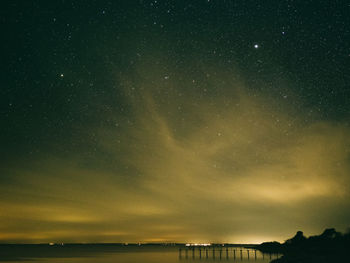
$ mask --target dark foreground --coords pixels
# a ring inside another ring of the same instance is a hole
[[[296,235],[282,244],[277,242],[266,242],[259,245],[249,245],[213,244],[209,247],[188,247],[183,244],[146,244],[141,245],[135,244],[54,244],[22,245],[10,245],[0,244],[0,262],[8,263],[17,262],[36,263],[39,261],[42,263],[74,263],[80,262],[89,263],[113,263],[117,262],[132,263],[170,263],[191,262],[223,262],[247,262],[252,261],[255,263],[284,263],[341,263],[350,262],[347,254],[350,250],[350,233],[342,234],[332,229],[326,229],[321,235],[306,237],[299,230]]]
[[[264,254],[255,249],[256,245],[213,244],[210,246],[185,246],[185,244],[144,244],[140,245],[136,244],[62,244],[14,245],[6,245],[4,244],[0,246],[0,263],[7,263],[19,262],[32,263],[76,263],[80,262],[89,263],[114,263],[118,262],[125,263],[174,263],[189,262],[193,263],[206,261],[206,263],[215,262],[241,262],[243,263],[251,261],[255,263],[268,263],[279,256],[278,254]]]
[[[307,238],[303,235],[303,232],[299,231],[297,233],[293,238],[287,240],[285,243],[281,244],[277,242],[266,242],[258,246],[258,249],[266,253],[281,253],[284,255],[280,258],[272,261],[272,263],[320,263],[340,263],[349,262],[350,240],[350,233],[342,234],[332,229],[326,229],[321,235],[315,236],[311,236]]]

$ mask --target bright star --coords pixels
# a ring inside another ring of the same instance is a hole
[[[256,44],[254,46],[255,49],[259,48],[259,46],[260,45]]]

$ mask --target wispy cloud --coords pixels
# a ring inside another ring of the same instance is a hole
[[[2,194],[0,222],[1,230],[0,240],[5,241],[29,240],[34,242],[53,241],[133,242],[150,241],[256,242],[266,239],[282,239],[298,228],[311,232],[319,232],[325,223],[345,228],[350,216],[343,208],[348,205],[350,175],[349,156],[349,128],[343,124],[313,119],[305,123],[303,117],[307,109],[293,110],[288,103],[282,105],[274,99],[261,94],[251,94],[241,82],[225,73],[207,80],[207,85],[219,85],[224,90],[218,94],[206,94],[187,91],[186,85],[192,85],[196,80],[180,80],[172,76],[162,79],[162,73],[149,72],[146,68],[142,68],[137,79],[118,79],[128,100],[128,111],[123,118],[113,119],[113,112],[99,118],[111,118],[115,125],[108,127],[89,126],[87,131],[96,134],[98,148],[89,164],[78,150],[65,157],[46,154],[25,169],[17,167],[10,171],[15,179],[0,186]],[[314,221],[316,215],[324,220]]]

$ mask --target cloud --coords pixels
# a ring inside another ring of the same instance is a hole
[[[99,118],[110,118],[115,125],[108,127],[87,126],[87,131],[97,134],[97,149],[92,158],[87,161],[83,152],[75,151],[65,157],[48,154],[33,162],[25,169],[15,168],[11,170],[14,180],[1,185],[2,197],[1,230],[0,240],[30,240],[36,242],[48,241],[121,242],[156,241],[248,242],[263,241],[269,238],[281,240],[299,228],[307,232],[319,232],[325,222],[344,228],[349,219],[349,213],[341,213],[348,206],[349,186],[349,128],[343,124],[312,118],[305,122],[308,109],[301,107],[302,102],[292,101],[299,109],[292,109],[288,102],[284,105],[275,99],[258,92],[253,93],[230,73],[209,77],[205,74],[207,90],[202,90],[204,83],[198,86],[193,78],[181,79],[175,72],[168,78],[162,78],[163,73],[142,68],[135,78],[130,75],[117,80],[123,89],[127,106],[125,117],[113,117],[113,112]],[[221,92],[216,92],[212,85],[217,85]],[[332,218],[329,213],[341,215]],[[316,213],[320,220],[315,222]]]

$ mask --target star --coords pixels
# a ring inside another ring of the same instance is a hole
[[[63,72],[62,74],[61,72],[60,77],[63,78],[64,76]]]
[[[254,48],[256,49],[260,47],[259,46],[258,44],[254,44]]]

